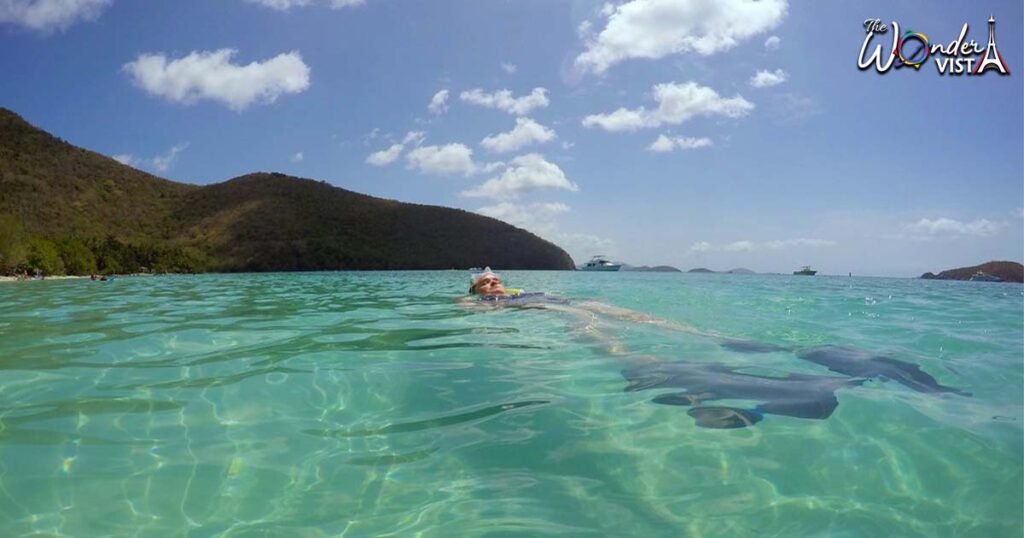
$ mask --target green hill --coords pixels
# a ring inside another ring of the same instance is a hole
[[[356,193],[321,182],[261,172],[206,186],[180,184],[139,171],[99,154],[73,146],[34,127],[12,112],[0,107],[0,272],[38,266],[51,274],[69,273],[157,271],[278,271],[350,269],[445,269],[487,265],[509,269],[572,269],[573,261],[562,249],[530,233],[497,220],[461,210],[397,202]]]

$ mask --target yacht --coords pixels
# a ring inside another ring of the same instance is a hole
[[[602,255],[596,255],[589,261],[582,266],[580,270],[589,271],[617,271],[621,268],[621,264],[615,264],[608,260],[606,256]]]
[[[1002,282],[1004,280],[997,276],[986,273],[982,271],[978,271],[969,278],[970,281]]]
[[[815,275],[817,271],[812,269],[808,266],[804,265],[806,266],[802,266],[802,269],[798,271],[794,271],[793,275],[804,275],[811,276]]]

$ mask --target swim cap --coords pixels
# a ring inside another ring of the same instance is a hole
[[[493,272],[489,266],[482,269],[476,268],[470,269],[470,281],[471,279],[470,293],[474,293],[474,289],[476,284],[478,280],[487,275],[491,275],[496,277],[501,278],[499,274]]]

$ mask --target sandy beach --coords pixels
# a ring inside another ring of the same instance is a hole
[[[48,276],[43,280],[54,280],[77,279],[85,279],[90,278],[86,276],[66,275],[61,275],[59,276]],[[27,279],[19,280],[18,277],[8,276],[0,276],[0,282],[31,282],[38,281],[31,278]]]

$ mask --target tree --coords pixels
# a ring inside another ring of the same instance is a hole
[[[25,238],[22,224],[19,218],[10,214],[0,214],[0,274],[12,271],[18,266],[24,264],[26,260]]]
[[[97,264],[95,255],[89,247],[81,240],[74,237],[69,236],[60,239],[57,243],[62,261],[66,272],[73,275],[82,275],[93,274],[97,272]]]
[[[30,267],[36,269],[41,269],[45,275],[55,275],[64,274],[64,265],[59,253],[57,246],[50,240],[40,237],[32,237],[28,243],[28,253],[27,260]]]

